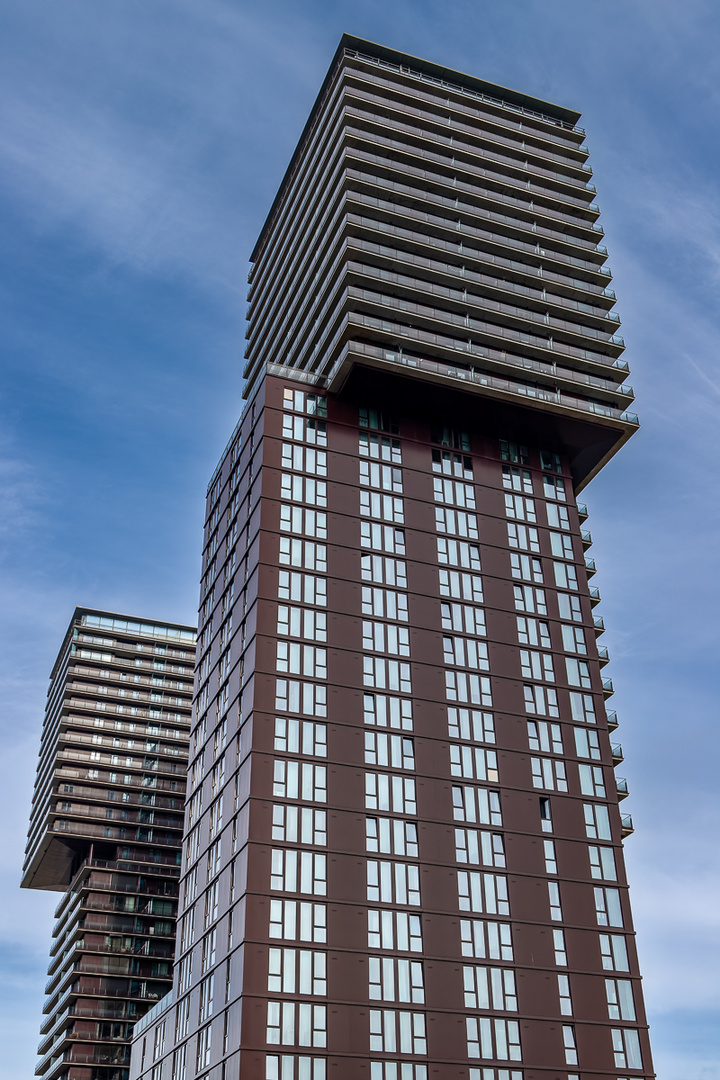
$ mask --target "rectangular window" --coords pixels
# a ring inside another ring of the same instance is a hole
[[[214,976],[212,974],[200,982],[199,991],[199,1023],[203,1023],[210,1018],[213,1012],[214,992]]]
[[[568,619],[577,622],[582,622],[582,611],[580,598],[567,593],[558,593],[557,596],[560,619]]]
[[[418,843],[417,824],[413,822],[389,818],[366,817],[366,851],[373,853],[380,853],[414,858],[418,858]]]
[[[450,701],[466,702],[473,705],[492,707],[492,697],[490,679],[485,676],[480,676],[457,671],[445,671],[446,697]]]
[[[521,673],[523,678],[554,682],[554,674],[552,654],[520,649]]]
[[[537,685],[523,684],[526,712],[537,715],[555,717],[559,717],[559,710],[556,691],[551,688]]]
[[[298,506],[281,504],[280,509],[280,530],[298,535],[314,537],[321,539],[327,539],[327,514],[323,511],[317,511]]]
[[[591,839],[611,841],[612,839],[608,810],[607,806],[600,804],[583,804],[584,816],[587,836]]]
[[[510,557],[512,577],[518,579],[539,584],[543,583],[543,575],[541,559],[531,556],[511,553]]]
[[[495,791],[472,786],[452,786],[453,812],[454,820],[462,822],[484,824],[502,828],[502,819],[499,794]]]
[[[460,567],[470,570],[479,572],[481,568],[480,559],[480,551],[478,546],[467,542],[442,538],[438,538],[437,544],[438,552],[438,560],[440,564]]]
[[[327,415],[327,403],[324,397],[289,387],[285,387],[283,391],[283,409],[324,417]]]
[[[277,633],[281,636],[296,637],[311,641],[327,642],[327,617],[326,613],[307,608],[283,605],[278,605]]]
[[[531,586],[524,586],[514,585],[513,589],[515,606],[516,610],[526,612],[530,614],[547,615],[547,607],[545,594],[544,590],[535,588]],[[513,576],[520,576],[514,573]]]
[[[410,656],[409,628],[392,623],[365,620],[362,624],[363,639],[362,644],[363,649],[369,651],[386,652],[396,656]]]
[[[464,778],[491,782],[495,783],[499,782],[497,756],[495,751],[471,746],[450,744],[451,775]]]
[[[318,477],[327,477],[327,453],[321,450],[287,443],[282,443],[282,468],[297,472],[305,472]]]
[[[548,525],[552,528],[566,530],[570,530],[570,524],[569,515],[567,507],[557,505],[549,502],[546,506]]]
[[[395,952],[423,952],[420,916],[398,911],[378,909],[368,909],[368,947],[372,949],[385,949]]]
[[[327,840],[327,833],[326,812],[307,808],[277,804],[273,804],[272,827],[272,837],[273,841],[292,843],[299,843],[311,846],[326,846]]]
[[[272,849],[271,884],[272,890],[325,896],[327,891],[326,855],[288,849]]]
[[[517,1011],[517,1000],[514,971],[504,968],[490,968],[474,966],[463,966],[464,1003],[466,1008],[477,1009],[490,1009],[500,1011]]]
[[[266,1059],[266,1065],[265,1080],[326,1080],[326,1059],[322,1058],[288,1054],[276,1055],[267,1054]]]
[[[518,1022],[484,1017],[466,1017],[467,1053],[469,1058],[481,1058],[505,1061],[521,1061],[521,1052],[519,1026]]]
[[[556,853],[554,841],[547,839],[543,841],[543,850],[545,862],[545,869],[547,874],[557,875],[558,871]]]
[[[368,956],[369,995],[370,1001],[378,1001],[421,1004],[425,1002],[423,971],[422,961]]]
[[[483,742],[495,742],[494,718],[491,713],[448,706],[448,733],[451,738]]]
[[[474,485],[454,480],[435,477],[433,481],[435,502],[437,502],[472,510],[476,508]]]
[[[441,621],[443,629],[456,632],[470,634],[485,635],[486,631],[485,615],[483,609],[465,604],[455,603],[441,603]]]
[[[322,943],[327,942],[327,913],[325,904],[291,900],[274,900],[270,900],[270,919],[269,938],[276,939]]]
[[[578,686],[589,690],[592,686],[589,667],[586,661],[580,661],[566,656],[565,661],[568,682],[570,686]]]
[[[500,452],[502,461],[508,461],[523,465],[529,464],[529,455],[526,447],[511,441],[499,440]]]
[[[479,538],[478,524],[476,515],[465,512],[436,507],[435,512],[436,530],[440,532],[472,540]]]
[[[432,449],[432,468],[434,472],[472,481],[473,475],[472,459],[465,455]]]
[[[319,507],[327,508],[327,484],[325,480],[317,480],[313,477],[306,477],[289,473],[281,473],[281,498],[287,501],[310,504]]]
[[[508,543],[511,548],[532,552],[536,554],[540,553],[539,531],[535,528],[513,523],[508,523],[507,527],[508,533]]]
[[[606,794],[602,767],[579,764],[578,769],[581,792],[584,795],[599,798],[605,798]]]
[[[360,490],[360,515],[396,524],[404,524],[404,511],[402,498],[371,491],[364,491]]]
[[[294,680],[276,679],[276,697],[275,706],[278,711],[296,713],[312,716],[327,717],[327,691],[325,686],[319,684],[302,682]]]
[[[409,737],[372,731],[365,731],[365,763],[370,765],[408,770],[413,770],[415,766],[413,740]]]
[[[383,773],[384,774],[365,773],[365,807],[370,810],[413,815],[417,814],[415,783],[413,778]]]
[[[576,1066],[578,1063],[578,1058],[575,1039],[575,1034],[573,1025],[562,1025],[563,1042],[565,1055],[565,1060],[566,1064]]]
[[[444,662],[449,665],[453,665],[485,671],[489,671],[488,645],[484,642],[480,642],[471,638],[443,636]]]
[[[605,979],[605,985],[609,1019],[615,1020],[636,1021],[636,1015],[631,981],[622,979]]]
[[[367,586],[362,586],[362,611],[363,615],[407,622],[409,617],[408,610],[408,598],[407,593]]]
[[[616,881],[617,879],[617,874],[613,849],[608,847],[601,847],[594,845],[588,845],[588,849],[591,871],[591,875],[594,879]]]
[[[529,748],[535,752],[552,753],[559,755],[563,755],[563,745],[560,725],[541,721],[527,721],[527,725]]]
[[[629,963],[625,938],[621,935],[610,935],[600,934],[599,939],[603,969],[629,972]]]
[[[377,464],[373,462],[360,460],[359,465],[359,472],[360,484],[380,490],[398,494],[402,494],[403,489],[402,474],[400,469],[393,466]]]
[[[556,759],[546,758],[530,758],[533,782],[533,787],[562,792],[568,791],[565,763]]]
[[[327,725],[310,721],[304,721],[286,718],[276,718],[275,723],[274,749],[279,752],[312,756],[327,756]]]
[[[462,919],[460,923],[461,933],[461,948],[463,957],[509,961],[513,962],[513,950],[510,924],[477,920]]]
[[[480,603],[483,603],[483,589],[481,576],[477,575],[439,569],[440,595]]]
[[[367,898],[369,902],[395,904],[405,906],[420,906],[420,892],[419,869],[417,865],[379,860],[367,860]]]
[[[400,1063],[400,1072],[398,1061],[385,1061],[371,1060],[370,1065],[370,1080],[427,1080],[428,1074],[426,1065],[407,1062]]]
[[[599,926],[623,927],[623,920],[619,889],[607,887],[594,887],[594,893],[597,922]]]
[[[402,464],[401,445],[399,440],[371,434],[360,432],[359,437],[359,454],[364,457],[397,465]]]
[[[360,538],[361,546],[390,554],[405,555],[405,535],[404,530],[388,525],[383,525],[364,521],[360,521]]]
[[[561,1016],[572,1016],[572,1003],[571,998],[569,976],[558,974],[558,990]]]
[[[381,584],[385,584],[393,587],[406,588],[407,582],[406,565],[403,561],[376,555],[361,555],[361,575],[363,580]]]
[[[574,565],[565,563],[553,562],[554,576],[557,588],[578,591],[577,571]]]
[[[295,416],[284,416],[282,434],[283,439],[299,442],[304,442],[324,448],[327,446],[327,438],[326,425],[324,421]]]
[[[504,868],[506,864],[503,835],[480,830],[459,828],[455,831],[455,856],[458,863],[469,865],[481,865]]]
[[[198,1032],[197,1041],[197,1046],[196,1067],[197,1071],[206,1068],[210,1064],[212,1026],[208,1025]]]
[[[323,607],[327,605],[327,578],[312,575],[285,571],[280,570],[279,574],[278,589],[278,595],[281,600],[290,600]]]
[[[551,649],[551,640],[548,622],[522,616],[516,616],[518,639],[520,644],[533,646],[545,649]]]
[[[278,641],[276,667],[279,672],[296,674],[312,678],[327,679],[327,652],[324,648],[287,641]]]
[[[479,914],[501,915],[509,918],[510,912],[506,877],[485,872],[467,871],[458,871],[458,885],[459,907],[461,911],[468,911]]]
[[[505,502],[506,516],[512,519],[516,519],[520,521],[525,521],[535,524],[537,520],[534,500],[530,498],[526,498],[520,495],[505,494]]]
[[[292,539],[288,537],[280,537],[279,560],[282,565],[288,565],[321,573],[327,573],[327,546],[312,542]]]
[[[364,685],[398,692],[406,694],[411,694],[410,664],[406,663],[372,656],[363,656],[363,677]]]
[[[596,719],[593,699],[591,695],[570,691],[570,699],[572,719],[576,722],[595,724]]]
[[[548,881],[548,890],[550,909],[550,916],[553,921],[562,921],[562,916],[560,891],[558,882]]]
[[[327,991],[326,953],[305,949],[283,948],[270,948],[268,960],[268,992],[273,993],[299,994],[313,996],[326,995]]]
[[[581,627],[577,627],[570,625],[562,624],[561,628],[563,643],[563,649],[567,652],[576,653],[580,655],[587,655],[587,648],[584,631]]]
[[[503,488],[526,494],[532,495],[533,491],[532,476],[528,469],[520,469],[515,467],[504,465],[502,469]]]
[[[552,931],[553,937],[554,959],[556,966],[567,966],[568,961],[565,940],[564,931],[560,929],[555,929]]]
[[[601,756],[598,737],[598,733],[591,728],[575,728],[574,733],[577,756],[596,760],[600,760]]]
[[[411,731],[413,726],[412,719],[412,704],[411,700],[379,694],[364,694],[364,723],[373,725]]]
[[[551,476],[543,475],[543,493],[545,498],[555,500],[566,501],[566,494],[565,483],[563,479],[559,479]],[[553,466],[559,473],[561,470],[561,466],[558,464]],[[549,467],[543,461],[543,468]],[[557,455],[552,456],[557,457]]]
[[[615,1066],[619,1069],[643,1069],[638,1033],[634,1028],[611,1029]]]
[[[327,1027],[326,1006],[313,1004],[277,1001],[268,1001],[266,1043],[271,1044],[323,1047],[327,1046]]]
[[[427,1045],[425,1027],[425,1017],[423,1013],[417,1013],[383,1009],[369,1011],[370,1026],[370,1052],[377,1052],[422,1055],[427,1055]]]

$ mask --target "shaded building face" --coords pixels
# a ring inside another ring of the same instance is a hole
[[[132,1078],[242,1080],[451,1080],[565,1080],[652,1075],[622,852],[631,824],[618,805],[626,790],[612,769],[620,761],[601,634],[581,489],[636,428],[604,259],[577,114],[346,37],[341,45],[252,258],[247,405],[208,489],[198,652],[198,690],[191,751],[174,992],[139,1024],[132,1056]]]

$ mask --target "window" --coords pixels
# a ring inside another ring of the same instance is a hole
[[[464,919],[460,921],[462,956],[507,961],[513,961],[513,951],[510,924]]]
[[[592,685],[591,680],[589,666],[586,661],[580,661],[566,656],[565,660],[567,679],[570,686],[579,686],[586,689],[590,689]]]
[[[379,694],[364,694],[364,722],[368,724],[405,730],[412,730],[412,704],[411,700]]]
[[[572,1005],[570,989],[569,977],[558,973],[558,990],[561,1015],[572,1016]]]
[[[457,429],[446,427],[434,428],[431,431],[431,441],[443,446],[459,450],[470,451],[470,442],[469,435],[465,432]]]
[[[404,518],[403,499],[370,491],[360,491],[360,514],[369,517],[397,524],[404,524]]]
[[[294,680],[276,679],[276,699],[275,706],[278,711],[297,713],[322,717],[327,717],[327,694],[326,687],[318,684],[301,682]]]
[[[458,871],[458,885],[459,907],[461,911],[470,911],[474,913],[496,915],[509,917],[510,912],[506,877],[485,872],[467,871]]]
[[[593,845],[589,845],[588,848],[591,871],[591,875],[594,879],[617,881],[617,874],[613,849],[608,847],[600,847]]]
[[[467,702],[471,704],[492,707],[492,697],[490,679],[485,676],[479,676],[457,671],[445,671],[446,695],[449,701]]]
[[[552,931],[553,937],[554,961],[557,966],[567,966],[567,953],[565,941],[564,931],[560,929],[555,929]]]
[[[327,753],[327,728],[325,724],[286,718],[276,718],[275,723],[274,749],[281,752],[325,757]]]
[[[427,1080],[428,1074],[426,1065],[403,1062],[399,1065],[398,1061],[383,1061],[371,1060],[370,1065],[370,1080],[407,1080]]]
[[[631,981],[622,979],[605,979],[605,985],[609,1019],[616,1020],[636,1021],[636,1017],[632,986]]]
[[[448,706],[448,733],[451,738],[484,742],[495,742],[494,716],[490,713]]]
[[[319,507],[327,507],[327,483],[323,480],[317,480],[313,477],[308,477],[287,473],[281,473],[281,499],[293,502],[306,503]]]
[[[392,554],[405,555],[405,537],[404,530],[387,525],[382,525],[369,522],[361,521],[360,526],[361,534],[360,538],[361,546],[378,551],[382,551]]]
[[[538,554],[540,553],[540,548],[539,535],[537,529],[512,523],[508,523],[508,544],[512,548],[528,551]]]
[[[533,782],[533,787],[564,792],[568,791],[566,771],[564,762],[549,758],[530,758]]]
[[[577,722],[581,722],[595,724],[596,719],[593,699],[591,695],[570,691],[570,699],[572,719]]]
[[[529,455],[526,447],[511,441],[501,440],[499,441],[501,460],[508,461],[523,465],[529,464]]]
[[[483,590],[481,576],[439,569],[440,595],[481,603],[483,599]]]
[[[561,627],[563,643],[563,649],[567,652],[576,653],[580,655],[587,655],[587,648],[584,631],[582,628],[564,624]],[[579,599],[575,597],[572,599]]]
[[[378,909],[368,909],[368,947],[372,949],[386,949],[396,952],[423,952],[420,916],[398,911]]]
[[[472,460],[469,456],[432,449],[432,471],[463,479],[472,480],[473,474]]]
[[[280,760],[274,760],[273,796],[282,798],[301,799],[305,801],[320,801],[325,802],[327,797],[326,767],[304,762]]]
[[[359,474],[360,484],[385,491],[401,494],[403,490],[402,473],[400,469],[391,466],[360,460],[359,465]]]
[[[569,515],[567,507],[557,505],[549,502],[546,506],[548,525],[552,528],[566,530],[570,530],[570,524]]]
[[[274,1044],[325,1047],[327,1043],[327,1029],[326,1006],[304,1003],[268,1001],[266,1040],[268,1044]]]
[[[306,608],[294,607],[279,604],[278,609],[277,631],[278,635],[302,638],[312,641],[327,642],[327,617],[325,613]]]
[[[601,756],[597,732],[595,730],[586,728],[575,728],[574,732],[577,756],[582,757],[600,760]]]
[[[173,1053],[172,1068],[172,1080],[186,1080],[187,1070],[187,1042],[181,1046]]]
[[[487,824],[502,827],[502,819],[499,798],[497,792],[471,786],[452,786],[453,812],[455,820],[473,823]]]
[[[165,1041],[165,1032],[166,1026],[165,1021],[163,1021],[157,1025],[154,1032],[154,1039],[152,1060],[157,1061],[159,1057],[161,1057],[164,1051]]]
[[[419,870],[417,865],[378,860],[367,860],[367,898],[369,902],[396,904],[406,906],[420,906],[420,893]]]
[[[280,509],[280,530],[306,536],[317,537],[321,539],[327,539],[327,514],[323,511],[317,511],[298,506],[281,504]]]
[[[177,1006],[175,1022],[175,1040],[176,1042],[188,1035],[189,1025],[189,1008],[190,1000],[188,996],[180,999]]]
[[[377,811],[415,815],[417,811],[415,788],[415,782],[413,778],[395,775],[387,773],[383,774],[365,773],[365,804],[367,809]]]
[[[535,524],[537,520],[534,500],[520,495],[505,494],[505,508],[507,517],[521,521],[525,521]]]
[[[326,1080],[326,1059],[299,1055],[266,1055],[266,1065],[265,1080]]]
[[[533,487],[531,473],[526,469],[520,469],[515,467],[504,465],[502,469],[503,488],[531,495],[533,494]]]
[[[304,949],[284,948],[270,948],[268,964],[268,992],[279,993],[311,995],[323,995],[327,994],[326,953]]]
[[[568,589],[578,591],[578,584],[576,568],[570,564],[553,562],[554,575],[556,586],[560,589]]]
[[[455,830],[455,853],[457,862],[463,864],[492,866],[503,869],[506,865],[503,839],[502,835],[479,830],[459,828]]]
[[[558,882],[550,881],[548,884],[548,889],[550,909],[550,916],[553,921],[562,921],[562,913],[561,906],[560,891]]]
[[[370,1052],[378,1052],[425,1055],[427,1051],[424,1014],[384,1009],[385,1010],[369,1010],[370,1028]]]
[[[306,412],[310,415],[315,415],[323,417],[327,415],[327,403],[324,397],[289,387],[285,387],[283,391],[283,409],[299,412]]]
[[[583,804],[586,832],[588,838],[610,841],[612,840],[608,809],[607,806],[600,804]]]
[[[412,739],[404,736],[365,731],[365,763],[376,766],[388,766],[401,769],[410,770],[415,768],[413,743]]]
[[[488,647],[486,643],[470,638],[443,636],[443,642],[444,662],[449,665],[453,665],[485,671],[489,671]]]
[[[602,767],[579,764],[578,769],[580,783],[581,793],[588,796],[599,798],[605,798],[606,796]]]
[[[499,782],[496,751],[471,746],[450,744],[451,775],[468,779],[473,779],[495,783]]]
[[[324,421],[309,419],[297,416],[285,416],[283,419],[282,438],[298,442],[306,442],[323,448],[327,446],[327,440],[326,425]]]
[[[600,934],[599,939],[603,969],[629,972],[629,965],[625,937],[621,935],[610,935]]]
[[[210,1024],[198,1031],[197,1042],[197,1049],[196,1068],[198,1072],[210,1064],[211,1043],[211,1034],[212,1028]]]
[[[301,901],[272,899],[270,903],[270,921],[269,936],[274,939],[295,940],[320,943],[325,943],[327,939],[327,920],[326,905]]]
[[[211,975],[201,981],[199,988],[199,1023],[203,1023],[210,1018],[213,1012],[214,986],[214,975]]]
[[[546,873],[555,875],[558,873],[555,846],[554,841],[547,839],[543,841],[543,848]]]
[[[541,466],[544,470],[553,471],[558,473],[562,473],[562,466],[560,457],[556,452],[542,451],[540,452]]]
[[[580,598],[567,593],[558,593],[557,596],[559,612],[561,619],[568,619],[578,622],[582,622],[582,612]]]
[[[278,595],[281,600],[291,600],[319,606],[327,606],[327,579],[308,574],[280,571],[279,576]]]
[[[535,685],[523,684],[526,712],[537,715],[555,717],[559,717],[559,710],[556,691],[552,688]]]
[[[532,614],[547,615],[547,608],[545,594],[544,590],[534,588],[531,586],[521,586],[517,585],[513,587],[515,606],[516,610],[526,612]],[[514,573],[513,576],[519,576]]]
[[[480,608],[458,603],[441,603],[441,619],[443,629],[463,633],[484,635],[486,631],[485,616],[484,611]]]
[[[467,1057],[517,1061],[521,1061],[521,1052],[519,1026],[518,1022],[499,1019],[466,1017]]]
[[[530,749],[537,752],[563,754],[563,745],[560,725],[539,721],[527,721],[528,739]]]
[[[578,1058],[576,1046],[574,1029],[573,1025],[562,1025],[563,1042],[565,1055],[565,1062],[569,1065],[578,1065]]]
[[[273,841],[292,843],[298,843],[314,846],[325,846],[327,842],[326,821],[326,815],[325,811],[274,804],[272,818],[272,837]]]
[[[363,621],[362,627],[363,639],[362,648],[369,651],[387,652],[397,656],[410,656],[409,631],[407,627],[403,627],[393,623],[387,623],[375,621]]]
[[[314,895],[326,895],[327,890],[326,867],[326,855],[287,849],[272,849],[271,880],[271,890],[304,893]]]
[[[418,1004],[424,1004],[425,998],[422,962],[402,959],[368,956],[369,994],[370,1000]]]
[[[366,848],[367,852],[404,856],[414,858],[418,858],[418,841],[417,826],[415,822],[386,818],[366,817]]]
[[[362,614],[395,620],[408,622],[408,594],[385,589],[362,586]]]
[[[508,969],[465,966],[463,972],[464,1003],[466,1008],[479,1009],[490,1009],[502,1011],[517,1011],[517,1001],[514,972]]]
[[[435,501],[467,509],[474,510],[476,505],[474,486],[460,481],[435,477],[433,483]]]
[[[623,1028],[621,1029],[611,1029],[615,1067],[622,1069],[643,1069],[638,1033],[635,1029]]]
[[[521,673],[523,678],[550,681],[554,681],[554,672],[552,655],[535,651],[520,649]]]
[[[327,678],[327,653],[325,649],[310,645],[305,645],[295,642],[277,641],[277,671],[303,675],[307,677],[323,679]]]
[[[470,539],[477,539],[479,535],[477,517],[464,511],[458,511],[436,507],[435,512],[436,527],[438,532],[448,533],[452,536],[457,536]]]
[[[386,689],[407,694],[411,694],[410,664],[406,663],[377,657],[363,656],[363,677],[364,685],[381,689]]]
[[[542,565],[540,559],[530,556],[510,553],[511,569],[511,573],[514,578],[541,584],[543,583],[543,576]]]
[[[280,537],[279,560],[282,565],[289,565],[323,573],[327,573],[327,548],[323,545],[312,542],[292,539],[288,537]]]
[[[202,974],[206,973],[215,963],[216,953],[217,929],[213,929],[210,933],[206,934],[202,942]],[[206,894],[206,901],[209,894]],[[206,902],[206,912],[208,907]]]
[[[477,545],[467,543],[463,541],[452,540],[444,538],[438,538],[437,544],[438,550],[438,561],[442,564],[461,567],[471,570],[480,571],[480,551]]]
[[[380,584],[386,584],[394,587],[407,588],[406,565],[403,561],[376,555],[361,555],[361,571],[362,579]]]
[[[282,443],[282,467],[295,472],[307,472],[314,476],[327,477],[327,455],[325,451],[307,447],[295,445],[288,443]]]
[[[539,797],[539,805],[542,828],[543,832],[552,832],[552,824],[550,799],[545,797]]]
[[[401,451],[401,445],[399,440],[360,432],[359,437],[359,454],[370,459],[380,460],[398,465],[402,464]]]
[[[594,894],[597,923],[601,926],[623,927],[623,921],[619,889],[604,887],[594,887]]]
[[[517,625],[518,637],[520,644],[531,645],[546,649],[551,649],[551,641],[548,623],[532,618],[527,618],[523,616],[517,616]]]
[[[377,409],[365,407],[359,408],[359,426],[389,432],[393,434],[397,434],[399,430],[398,424],[394,417],[390,414]]]

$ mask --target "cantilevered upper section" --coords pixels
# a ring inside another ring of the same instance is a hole
[[[583,486],[637,428],[617,318],[587,157],[578,113],[347,35],[340,44],[252,256],[246,376],[248,395],[267,364],[293,368],[309,380],[336,393],[364,367],[443,388],[482,409],[491,400],[501,407],[504,430],[541,427],[545,441],[570,454],[577,489]]]
[[[195,628],[178,624],[158,623],[94,609],[76,608],[51,674],[23,873],[22,887],[65,891],[79,864],[93,848],[95,858],[116,858],[118,844],[128,845],[128,856],[141,862],[147,847],[179,848],[182,830],[196,636]]]

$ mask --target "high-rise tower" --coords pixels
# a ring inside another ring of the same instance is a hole
[[[85,608],[76,609],[51,674],[22,883],[23,887],[64,892],[56,911],[38,1062],[35,1073],[45,1080],[127,1080],[133,1023],[167,992],[171,985],[195,650],[195,628],[143,620]]]
[[[130,1075],[143,1080],[603,1080],[653,1076],[621,842],[633,827],[618,805],[627,788],[613,773],[620,759],[600,633],[584,509],[575,496],[637,428],[610,283],[579,114],[357,39],[344,36],[252,255],[245,411],[209,486],[200,612],[198,691],[192,738],[176,974],[173,992],[138,1025]]]

